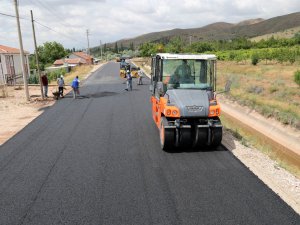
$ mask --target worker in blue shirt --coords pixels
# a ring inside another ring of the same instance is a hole
[[[75,100],[77,96],[80,95],[79,88],[79,84],[80,82],[77,75],[72,82],[73,93],[73,97]]]

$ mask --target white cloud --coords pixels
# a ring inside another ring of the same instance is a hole
[[[41,24],[51,28],[51,30],[36,23],[36,28],[38,44],[41,44],[47,41],[56,41],[63,44],[66,48],[85,48],[87,44],[86,37],[86,30],[89,29],[90,33],[90,46],[98,46],[101,39],[103,43],[116,41],[120,39],[133,37],[147,33],[178,28],[186,28],[201,27],[213,23],[221,21],[235,23],[248,19],[257,18],[269,18],[299,11],[300,7],[300,0],[271,0],[267,1],[255,0],[127,0],[125,1],[113,0],[19,0],[20,4],[19,10],[21,18],[25,18],[28,20],[21,20],[24,48],[33,52],[32,30],[30,20],[30,10],[33,10],[35,20]],[[16,19],[0,15],[0,44],[16,47],[18,46]],[[14,7],[11,0],[0,0],[0,13],[15,15]]]

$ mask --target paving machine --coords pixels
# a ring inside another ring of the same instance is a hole
[[[150,89],[152,93],[151,100],[153,118],[160,132],[160,137],[161,149],[166,150],[175,149],[179,147],[186,148],[200,148],[206,146],[216,146],[220,145],[222,138],[222,125],[219,118],[221,110],[215,94],[216,88],[216,56],[208,54],[197,55],[161,53],[152,57],[151,74],[151,84]]]
[[[139,76],[138,73],[139,68],[134,66],[135,65],[131,65],[128,61],[127,63],[125,60],[123,62],[121,58],[120,67],[120,77],[122,78],[126,78],[126,71],[130,70],[131,75],[133,78],[137,78]]]

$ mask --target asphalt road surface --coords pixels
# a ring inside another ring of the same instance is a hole
[[[149,87],[149,80],[145,80],[146,85],[138,86],[134,83],[134,90],[130,92],[125,91],[125,85],[118,75],[119,64],[110,62],[94,73],[81,88],[82,98],[73,100],[70,95],[59,101],[31,123],[14,137],[0,147],[0,225],[32,224],[41,225],[54,224],[87,225],[146,225],[150,224],[173,225],[186,224],[233,225],[264,224],[277,225],[300,224],[300,218],[296,213],[244,166],[228,151],[222,147],[209,151],[183,151],[175,153],[163,152],[160,148],[158,131],[152,120]]]

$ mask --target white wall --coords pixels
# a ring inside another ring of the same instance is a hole
[[[6,81],[5,80],[4,74],[6,73],[6,65],[4,59],[5,61],[5,57],[2,55],[0,55],[0,62],[1,60],[0,67],[0,84],[2,84]]]
[[[2,69],[1,71],[1,65],[0,68],[0,82],[2,82],[2,75],[3,76],[5,76],[5,74],[9,74],[8,73],[6,66],[6,59],[5,55],[9,55],[9,56],[13,55],[13,62],[16,76],[17,75],[22,75],[21,59],[19,54],[0,54],[1,60]],[[29,77],[29,73],[30,69],[29,64],[29,56],[27,55],[25,55],[26,59],[25,61],[27,65],[28,72],[27,77]],[[3,70],[3,75],[2,74],[2,72]]]

